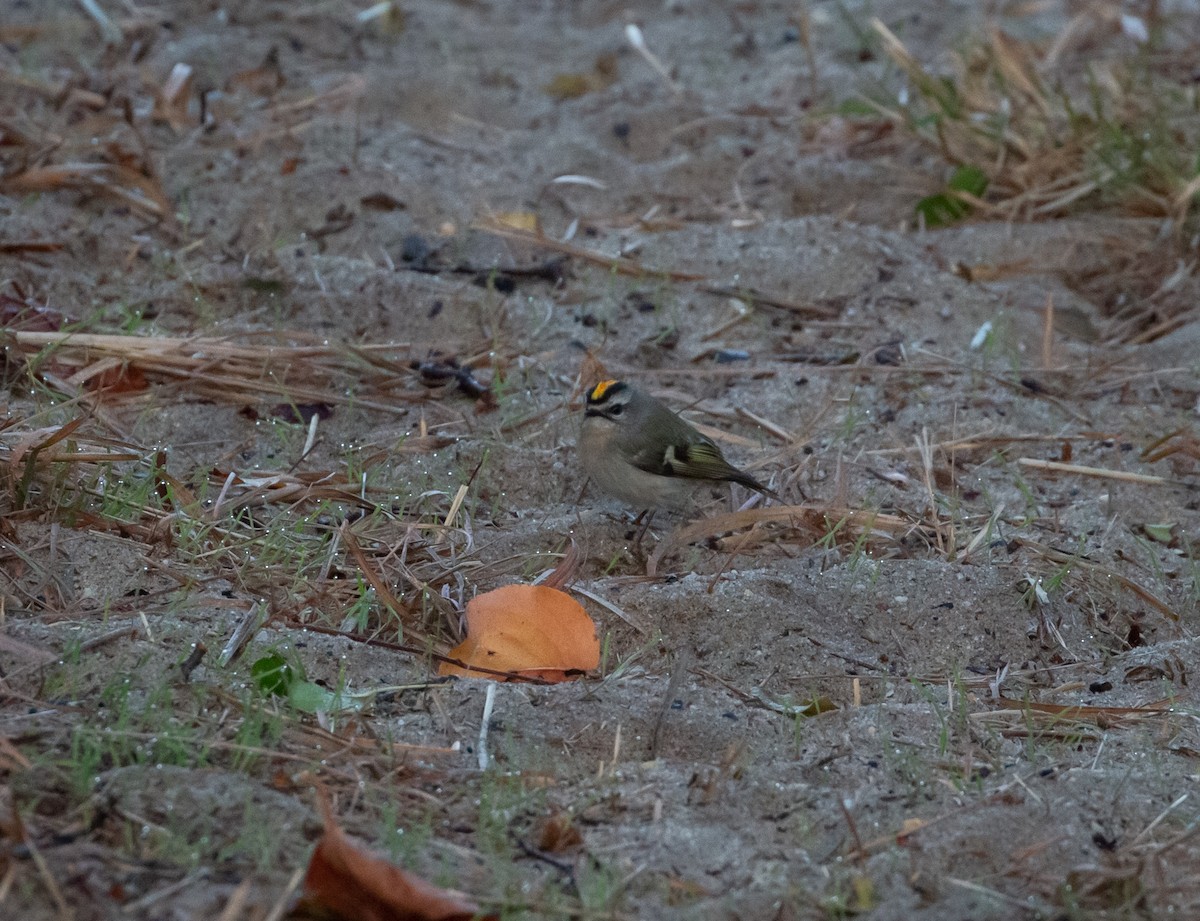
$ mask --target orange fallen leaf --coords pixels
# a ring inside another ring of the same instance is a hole
[[[496,915],[480,916],[480,909],[461,893],[440,888],[354,845],[336,823],[326,798],[322,797],[321,803],[325,824],[324,833],[313,854],[304,881],[306,899],[345,921],[469,921],[474,918],[495,919]]]
[[[444,661],[439,669],[439,674],[507,680],[494,672],[507,672],[516,676],[558,682],[567,680],[598,666],[600,647],[595,624],[580,605],[564,592],[545,586],[509,585],[478,596],[468,603],[466,613],[468,632],[466,640],[450,652],[449,656],[464,663],[466,667]]]

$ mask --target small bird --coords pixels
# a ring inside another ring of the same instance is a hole
[[[680,508],[686,505],[694,487],[701,483],[736,482],[779,501],[779,496],[748,474],[727,462],[716,444],[656,398],[625,382],[605,379],[588,391],[578,448],[584,469],[601,489],[638,509]]]

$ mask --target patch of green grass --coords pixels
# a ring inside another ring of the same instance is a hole
[[[850,516],[846,515],[836,521],[826,518],[826,532],[814,542],[814,546],[828,552],[835,551],[840,541],[840,536],[850,520]]]
[[[370,615],[380,608],[373,589],[361,574],[355,574],[355,580],[356,588],[353,601],[344,610],[343,629],[347,629],[353,632],[367,632],[370,626]],[[403,625],[397,621],[395,625],[397,642],[402,642],[403,632]],[[382,608],[387,613],[392,613],[388,609]]]
[[[618,547],[613,553],[601,572],[601,577],[607,577],[617,570],[620,565],[627,558],[627,551],[625,547]]]
[[[1041,576],[1028,575],[1025,577],[1028,587],[1022,595],[1022,601],[1025,606],[1032,610],[1050,601],[1054,595],[1060,593],[1066,581],[1078,567],[1069,559],[1051,571],[1049,575]],[[1086,554],[1086,539],[1081,537],[1073,558],[1082,559]]]
[[[1023,519],[1017,523],[1017,527],[1027,527],[1041,516],[1041,509],[1040,502],[1028,480],[1022,474],[1019,467],[1009,463],[1008,459],[1001,451],[994,452],[992,457],[1007,475],[1011,477],[1013,485],[1024,499]]]
[[[183,707],[188,690],[174,687],[169,677],[147,688],[139,687],[132,676],[148,665],[149,653],[128,669],[122,668],[99,692],[95,714],[75,725],[71,733],[67,749],[60,758],[59,767],[67,778],[70,791],[81,800],[90,795],[96,776],[114,768],[140,764],[172,765],[196,767],[208,764],[211,746],[203,723],[185,717],[186,710],[199,707]],[[78,671],[80,665],[69,666]]]
[[[386,798],[380,805],[376,823],[378,830],[377,838],[378,844],[391,860],[403,866],[411,866],[428,853],[433,836],[433,816],[428,806],[418,813],[411,808],[411,801],[397,796],[390,785],[373,785],[368,789],[373,793],[382,792]]]
[[[839,423],[832,433],[833,437],[830,443],[830,448],[839,443],[847,445],[852,442],[856,434],[864,425],[869,423],[870,411],[862,409],[857,403],[858,393],[854,391],[847,400]]]
[[[593,856],[581,862],[576,875],[576,888],[581,907],[587,912],[605,916],[617,916],[622,909],[627,886],[625,877],[615,865],[603,862]]]
[[[656,632],[637,648],[630,651],[615,664],[610,672],[606,670],[607,658],[610,652],[610,634],[606,633],[603,641],[600,672],[605,683],[616,681],[627,675],[638,662],[647,657],[654,657],[662,646],[663,640],[661,633]]]
[[[873,586],[879,577],[879,567],[871,552],[869,545],[872,525],[869,523],[863,526],[851,545],[849,554],[846,559],[847,570],[854,575],[862,568],[866,568],[868,572],[868,584]]]
[[[239,833],[216,851],[215,858],[219,863],[246,857],[261,873],[277,866],[283,841],[276,828],[280,817],[272,814],[268,806],[256,801],[248,789],[243,798],[242,820]],[[229,828],[216,828],[216,832],[223,838],[228,838]]]
[[[274,702],[263,696],[255,694],[248,694],[242,699],[240,717],[233,737],[234,747],[231,757],[231,763],[234,770],[249,773],[259,764],[270,757],[270,753],[281,739],[285,725],[285,715]]]
[[[490,770],[484,774],[479,788],[478,807],[473,843],[488,870],[492,890],[505,902],[521,903],[525,897],[523,890],[524,877],[515,864],[519,853],[514,837],[516,823],[528,814],[536,814],[543,810],[544,794],[528,789],[519,772],[505,768],[503,773],[497,770]],[[443,884],[453,885],[453,878],[447,878]]]
[[[943,191],[924,198],[917,202],[915,210],[927,228],[944,226],[966,218],[973,210],[972,200],[979,200],[985,195],[989,182],[987,175],[977,166],[962,165],[955,168]]]
[[[951,726],[949,717],[943,705],[944,701],[929,687],[925,683],[913,680],[912,684],[915,691],[928,704],[930,712],[934,715],[939,727],[936,748],[939,757],[944,757],[950,752],[951,732]]]

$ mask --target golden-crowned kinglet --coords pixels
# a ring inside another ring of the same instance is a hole
[[[578,448],[584,470],[601,489],[639,509],[679,508],[685,505],[694,487],[702,482],[733,481],[776,499],[780,498],[753,477],[728,463],[715,443],[652,396],[627,383],[609,380],[596,384],[588,393]]]

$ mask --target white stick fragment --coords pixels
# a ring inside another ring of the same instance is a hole
[[[213,505],[211,513],[211,520],[216,521],[220,518],[221,509],[229,491],[236,479],[236,472],[230,471],[225,480],[216,500]]]
[[[311,416],[306,439],[301,456],[306,457],[312,450],[315,443],[320,414],[314,411]]]
[[[109,43],[118,43],[124,38],[121,30],[103,10],[95,0],[79,0],[81,6],[96,23],[104,37]]]
[[[393,4],[392,0],[384,0],[357,13],[355,17],[356,21],[360,23],[366,23],[389,14],[392,8]]]
[[[639,26],[634,23],[628,23],[625,28],[626,39],[636,52],[640,54],[651,66],[668,84],[673,92],[680,93],[680,87],[672,77],[669,71],[659,58],[650,51],[645,41],[644,35]]]
[[[607,190],[607,185],[599,180],[589,176],[577,174],[566,174],[555,177],[551,180],[551,184],[562,185],[580,185],[589,187],[600,190]]]
[[[489,767],[489,758],[487,748],[487,742],[489,727],[495,699],[497,682],[493,681],[488,681],[477,748],[477,753],[479,769],[483,771]]]
[[[991,333],[993,328],[992,321],[988,320],[981,325],[972,339],[969,346],[971,350],[979,350],[987,340]]]

